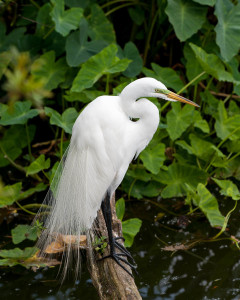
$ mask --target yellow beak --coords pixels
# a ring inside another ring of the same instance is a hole
[[[171,99],[179,101],[185,103],[192,105],[196,107],[200,107],[199,105],[192,101],[188,99],[176,94],[172,92],[171,92],[167,94],[167,97]]]

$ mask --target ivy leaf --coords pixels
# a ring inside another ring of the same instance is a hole
[[[128,67],[123,73],[124,76],[131,78],[137,76],[141,72],[143,65],[143,61],[141,57],[137,48],[133,42],[129,42],[125,44],[123,52],[124,57],[130,60],[132,60],[131,61]]]
[[[45,107],[45,112],[49,117],[50,115],[50,124],[59,126],[60,127],[67,133],[72,133],[72,129],[73,125],[76,120],[78,116],[78,113],[75,108],[69,108],[64,111],[62,115],[61,115],[56,111],[53,109],[49,107]]]
[[[232,181],[228,180],[220,180],[213,178],[212,178],[217,184],[221,189],[220,191],[221,195],[223,195],[229,197],[230,197],[234,200],[240,200],[240,193],[238,188]]]
[[[185,63],[186,70],[186,74],[189,81],[193,80],[193,79],[201,73],[202,73],[202,68],[200,64],[197,59],[195,54],[191,47],[190,47],[188,43],[185,43],[183,51],[184,53],[184,57],[186,60],[186,65]],[[194,82],[196,84],[200,81],[205,79],[209,76],[207,74],[203,74],[199,79]]]
[[[27,139],[26,130],[25,126],[21,125],[12,125],[9,129],[5,130],[4,135],[1,139],[0,144],[1,148],[0,149],[0,167],[2,167],[6,166],[10,163],[8,159],[5,157],[5,152],[9,158],[14,161],[14,160],[20,156],[22,152],[22,148],[26,147],[28,142]],[[30,125],[29,127],[28,125],[29,138],[30,142],[32,141],[34,136],[36,127],[34,125]]]
[[[12,259],[23,260],[27,259],[33,256],[39,249],[36,247],[28,247],[23,250],[16,248],[8,250],[0,250],[0,256],[4,258]]]
[[[182,109],[180,103],[172,103],[172,110],[167,113],[167,133],[168,131],[170,137],[173,141],[180,137],[182,134],[189,126],[192,123],[194,114],[194,109],[192,106],[188,105],[184,105]]]
[[[151,174],[144,169],[139,167],[140,168],[134,166],[134,169],[128,169],[127,174],[129,176],[135,179],[137,179],[142,181],[147,182],[151,180]]]
[[[7,67],[11,60],[11,54],[10,56],[9,52],[4,52],[0,53],[0,80],[3,74],[4,74]]]
[[[121,222],[125,213],[125,202],[123,198],[120,198],[116,203],[116,214],[119,220],[120,218]]]
[[[161,143],[160,143],[153,147],[152,148],[150,144],[140,155],[140,159],[142,160],[143,164],[146,168],[146,169],[150,171],[151,173],[156,174],[159,172],[161,167],[162,167],[165,160],[165,144]]]
[[[34,193],[39,192],[46,190],[47,186],[48,187],[47,185],[43,183],[40,183],[34,187],[31,188],[25,191],[22,191],[18,196],[16,200],[22,200],[27,198],[34,194]]]
[[[14,161],[17,158],[22,154],[22,151],[18,144],[17,144],[15,140],[8,140],[2,139],[0,142],[0,167],[2,167],[6,166],[10,163],[8,159],[7,158],[8,157],[9,158]],[[7,155],[7,157],[6,157],[6,153]]]
[[[0,192],[0,207],[2,207],[13,204],[18,197],[21,191],[22,185],[22,183],[20,182],[17,183],[12,185],[8,185],[2,188]]]
[[[67,57],[66,55],[68,65],[72,67],[78,66],[82,63],[86,61],[92,56],[100,52],[103,48],[107,46],[107,44],[104,40],[100,40],[88,41],[88,24],[86,20],[82,18],[80,25],[80,30],[74,32],[69,35],[66,41],[66,51]]]
[[[8,50],[10,46],[17,45],[20,39],[23,38],[26,28],[22,27],[21,28],[17,28],[13,30],[7,35],[6,34],[6,27],[4,23],[2,22],[0,22],[0,52],[2,52]]]
[[[116,55],[118,50],[116,45],[112,44],[105,48],[99,53],[93,56],[86,62],[82,66],[82,67],[73,82],[73,86],[72,87],[71,92],[80,92],[85,89],[92,87],[95,82],[101,77],[105,74],[121,72],[125,70],[128,66],[131,60],[125,59],[119,59]]]
[[[40,156],[27,167],[26,166],[27,174],[25,175],[35,174],[41,171],[41,170],[48,169],[50,166],[50,159],[45,160],[45,155],[41,154]]]
[[[194,197],[195,203],[203,212],[206,216],[212,226],[223,226],[225,218],[224,217],[219,210],[218,203],[216,199],[208,190],[202,183],[199,183],[197,187],[197,198],[196,196]]]
[[[133,180],[135,180],[130,176],[127,174],[124,178],[122,185],[123,190],[127,193],[130,193],[131,196],[135,198],[140,199],[144,198],[144,196],[149,197],[155,197],[159,195],[162,187],[160,183],[152,180],[148,182],[145,182],[138,180],[133,184]]]
[[[0,102],[0,117],[1,115],[0,125],[4,125],[4,126],[8,125],[19,124],[26,124],[27,120],[34,117],[38,115],[38,110],[36,109],[30,109],[32,103],[29,101],[19,102],[21,101],[16,101],[10,108],[8,105],[2,104]]]
[[[190,134],[189,136],[194,154],[198,157],[208,162],[215,156],[216,156],[215,160],[211,163],[216,166],[217,166],[219,162],[219,159],[221,163],[221,158],[225,157],[225,155],[213,144],[212,143],[202,139],[197,136],[193,134]]]
[[[217,79],[221,81],[236,82],[234,83],[238,82],[233,78],[232,74],[226,71],[225,72],[225,67],[221,60],[214,54],[209,54],[206,52],[201,48],[191,43],[190,42],[190,46],[194,52],[198,61],[203,69],[205,71]]]
[[[115,43],[116,39],[114,29],[112,23],[108,20],[100,6],[96,4],[92,4],[91,7],[91,17],[89,21],[90,26],[89,35],[90,36],[92,40],[103,40],[107,42],[108,44]]]
[[[225,61],[229,61],[237,54],[239,50],[240,40],[240,25],[239,21],[240,17],[240,2],[236,6],[228,0],[217,0],[215,8],[215,14],[218,19],[218,23],[215,28],[216,34],[216,42],[220,48],[221,54]]]
[[[154,179],[162,183],[168,185],[162,190],[161,196],[164,198],[181,197],[187,194],[187,189],[186,184],[190,186],[195,189],[196,189],[199,182],[205,184],[209,175],[204,171],[194,166],[188,165],[186,164],[182,165],[177,163],[173,163],[173,164],[169,166],[167,171],[160,170],[159,174],[153,177]]]
[[[38,229],[37,227],[33,227],[28,225],[18,225],[18,226],[11,230],[12,238],[12,240],[14,244],[18,244],[25,240],[26,239],[34,241],[38,238]]]
[[[216,2],[216,0],[193,0],[194,2],[204,5],[214,6]]]
[[[54,24],[50,16],[50,12],[52,11],[52,7],[50,3],[45,3],[38,11],[38,13],[36,19],[36,30],[35,34],[38,36],[44,36],[48,33],[50,29],[49,27],[53,27],[54,25]]]
[[[163,84],[170,88],[174,89],[177,93],[184,86],[182,81],[178,75],[173,69],[166,67],[161,67],[158,65],[154,63],[151,64],[153,71],[149,69],[145,68],[143,68],[143,74],[149,77],[152,77],[162,82],[163,82]]]
[[[238,114],[233,115],[232,117],[228,117],[227,111],[224,105],[224,101],[220,101],[218,105],[218,112],[216,116],[215,131],[216,129],[217,136],[221,138],[223,140],[228,137],[231,140],[238,140],[240,137],[240,115]]]
[[[139,219],[137,218],[133,218],[122,222],[122,226],[123,236],[125,238],[125,242],[124,243],[125,247],[131,247],[133,243],[134,239],[134,238],[136,235],[140,230],[142,223],[143,222]]]
[[[63,82],[65,78],[65,74],[67,70],[67,66],[65,62],[65,58],[61,58],[57,61],[55,63],[55,53],[54,51],[50,51],[45,53],[32,64],[32,73],[38,80],[46,82],[45,83],[45,88],[51,90],[56,88],[59,84],[59,83]]]
[[[65,96],[64,94],[64,97],[65,99],[70,102],[77,101],[84,103],[88,103],[92,101],[92,100],[97,98],[98,97],[103,95],[103,92],[98,90],[83,90],[83,91],[79,93],[77,92],[71,92],[67,91]]]
[[[185,0],[168,0],[168,4],[165,11],[169,18],[170,23],[173,25],[176,34],[180,41],[185,41],[195,33],[201,28],[205,20],[207,11],[207,7],[205,7],[191,1]]]
[[[199,119],[194,122],[194,127],[198,128],[205,133],[209,133],[210,131],[209,125],[208,125],[207,121],[202,119],[202,118]]]
[[[63,36],[67,36],[71,30],[77,29],[78,26],[80,21],[83,16],[83,9],[81,8],[71,8],[67,10],[64,10],[64,0],[51,0],[51,2],[53,6],[52,12],[50,14],[55,24],[55,30]]]

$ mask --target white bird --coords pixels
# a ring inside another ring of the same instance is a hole
[[[78,273],[80,261],[79,247],[75,246],[79,244],[81,235],[86,235],[89,245],[91,240],[90,234],[94,229],[94,224],[98,210],[102,208],[108,232],[108,240],[111,252],[104,258],[111,257],[126,271],[131,275],[124,265],[128,265],[135,269],[135,266],[127,261],[124,256],[132,260],[130,253],[117,241],[123,237],[113,237],[110,203],[111,197],[122,181],[131,161],[148,145],[158,127],[159,121],[159,110],[151,101],[140,97],[155,97],[171,101],[179,101],[197,106],[195,103],[168,90],[165,85],[153,78],[142,78],[134,81],[125,87],[119,96],[100,96],[90,103],[81,113],[74,124],[70,144],[57,171],[45,200],[46,204],[51,206],[50,213],[46,214],[44,206],[40,211],[37,218],[43,215],[47,216],[43,223],[44,229],[37,246],[43,251],[53,240],[57,240],[61,236],[76,236],[74,242],[67,243],[64,261],[64,274],[66,274],[70,261],[74,261]],[[77,256],[73,257],[72,249],[77,248]],[[132,118],[139,119],[134,122]]]

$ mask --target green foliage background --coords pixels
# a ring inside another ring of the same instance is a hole
[[[1,16],[0,29],[0,118],[0,168],[2,175],[0,189],[0,207],[10,211],[15,210],[34,215],[41,202],[42,196],[50,183],[70,138],[73,124],[79,113],[88,102],[103,94],[117,95],[131,80],[145,76],[156,78],[177,93],[181,93],[201,106],[199,110],[189,105],[152,100],[158,107],[161,115],[159,127],[151,143],[130,167],[120,189],[124,197],[154,201],[159,195],[163,198],[184,197],[191,214],[199,208],[213,226],[225,227],[228,220],[219,210],[219,200],[210,192],[217,187],[227,201],[238,201],[240,197],[239,189],[240,173],[240,75],[239,71],[240,25],[240,1],[220,0],[188,0],[138,1],[134,0],[100,1],[85,0],[17,1],[7,1],[0,1]],[[130,246],[141,225],[137,219],[133,219],[135,230],[132,234],[128,219],[124,230]],[[0,251],[3,265],[14,265],[17,261]],[[35,253],[35,249],[27,256],[16,248],[14,256],[28,258]],[[122,199],[117,207],[121,217],[125,207]],[[26,233],[29,228],[19,228]]]

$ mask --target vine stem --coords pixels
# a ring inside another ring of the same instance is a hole
[[[21,209],[27,213],[32,215],[36,215],[37,214],[30,211],[25,208],[16,200],[15,201],[15,202]]]
[[[33,160],[31,149],[31,146],[28,127],[27,121],[25,125],[27,140],[28,150],[30,158],[30,162],[34,161]]]
[[[176,93],[179,94],[181,93],[191,85],[202,76],[206,73],[204,70],[203,72],[199,74],[194,78],[187,84],[181,89]],[[162,107],[160,111],[162,112],[162,111],[166,109],[171,102],[169,101],[165,103]]]
[[[125,7],[134,5],[134,2],[129,2],[131,3],[126,3],[118,6],[112,9],[105,13],[105,15],[106,17],[113,13],[114,12],[120,9]]]
[[[215,235],[212,239],[213,240],[217,239],[225,230],[228,223],[228,221],[232,212],[236,209],[237,205],[237,202],[239,201],[235,201],[235,205],[234,206],[228,213],[225,218],[224,223],[222,228],[219,233]]]
[[[152,21],[148,34],[146,44],[144,51],[143,60],[143,65],[147,64],[146,63],[146,61],[148,53],[150,46],[150,41],[151,39],[154,26],[157,20],[157,18],[159,14],[159,9],[158,9]]]

